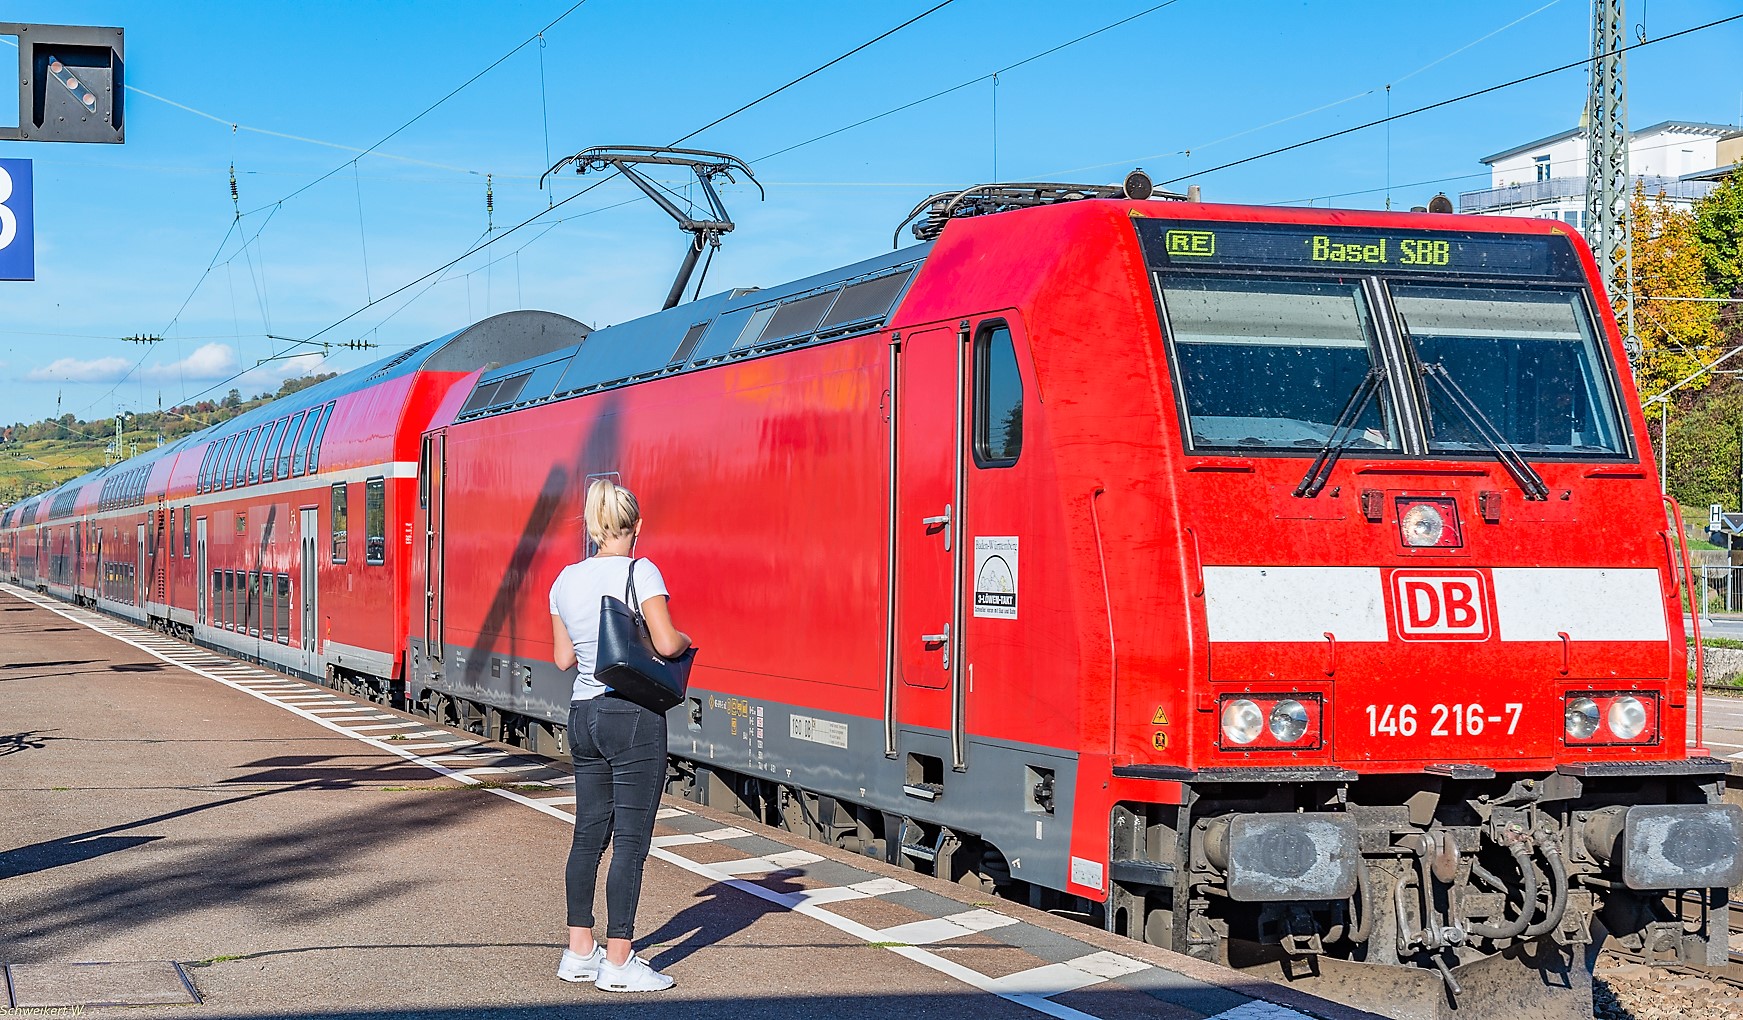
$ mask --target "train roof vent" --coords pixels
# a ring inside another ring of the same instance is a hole
[[[833,288],[827,291],[787,301],[775,307],[765,326],[755,341],[755,346],[761,346],[801,336],[809,337],[839,294],[839,288]]]
[[[690,325],[672,358],[668,362],[668,367],[678,366],[687,362],[711,324],[708,320]]]
[[[912,234],[921,241],[936,240],[950,219],[987,215],[1018,209],[1096,198],[1156,199],[1184,201],[1187,195],[1156,190],[1149,177],[1140,170],[1134,170],[1121,185],[1091,185],[1056,183],[988,183],[960,190],[937,193],[921,201],[897,226],[893,246],[899,243],[901,228],[913,221]]]
[[[913,274],[913,267],[908,267],[901,271],[852,284],[846,287],[816,329],[821,336],[847,330],[871,321],[882,322],[888,315],[896,300]]]
[[[383,377],[402,364],[422,351],[428,346],[428,342],[411,348],[388,360],[366,377],[364,381],[371,381]]]

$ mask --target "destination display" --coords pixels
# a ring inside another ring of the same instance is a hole
[[[1154,268],[1185,268],[1189,267],[1317,269],[1547,278],[1577,278],[1580,272],[1567,239],[1552,235],[1500,235],[1488,233],[1212,222],[1187,222],[1140,218],[1135,221],[1149,264]]]

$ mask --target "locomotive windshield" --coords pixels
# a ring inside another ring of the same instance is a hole
[[[1618,454],[1623,452],[1603,359],[1582,298],[1578,291],[1536,290],[1478,285],[1443,287],[1394,285],[1391,295],[1401,324],[1421,365],[1440,365],[1508,444],[1524,452],[1560,454]],[[1429,449],[1439,451],[1487,450],[1489,446],[1440,389],[1427,388]]]
[[[1585,271],[1568,236],[1357,226],[1136,219],[1135,226],[1155,283],[1187,441],[1192,449],[1270,450],[1300,454],[1381,451],[1480,457],[1616,457],[1630,454],[1607,344],[1592,313]]]
[[[1165,281],[1163,295],[1194,447],[1321,448],[1332,435],[1347,405],[1376,365],[1371,314],[1359,284],[1353,282],[1181,276]],[[1344,440],[1349,447],[1378,450],[1399,449],[1387,389],[1382,385],[1376,399],[1367,400]]]

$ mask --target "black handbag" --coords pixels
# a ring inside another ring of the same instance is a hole
[[[639,558],[631,561],[624,601],[603,595],[599,621],[595,678],[620,696],[652,711],[663,714],[684,701],[696,649],[692,646],[673,659],[662,656],[655,649],[635,593],[634,570]]]

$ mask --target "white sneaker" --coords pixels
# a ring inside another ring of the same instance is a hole
[[[660,991],[672,987],[675,979],[656,971],[642,958],[633,956],[626,964],[620,967],[605,959],[601,960],[595,985],[601,990],[613,992],[635,992]]]
[[[570,982],[592,982],[599,976],[601,965],[606,960],[603,946],[597,944],[589,954],[578,954],[571,950],[565,949],[556,975],[562,980]]]

